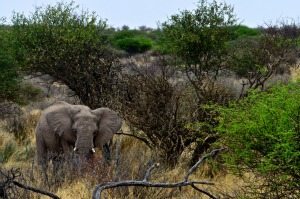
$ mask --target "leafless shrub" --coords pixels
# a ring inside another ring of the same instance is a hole
[[[171,81],[175,73],[174,68],[168,65],[166,58],[160,57],[155,61],[147,64],[139,65],[131,62],[128,72],[123,74],[122,79],[122,90],[121,111],[125,120],[129,123],[131,129],[135,132],[135,130],[142,131],[141,135],[147,138],[150,147],[158,149],[162,158],[171,165],[175,164],[184,147],[196,140],[195,133],[184,127],[188,121],[190,113],[182,106],[183,102],[184,90],[187,84],[180,82]]]

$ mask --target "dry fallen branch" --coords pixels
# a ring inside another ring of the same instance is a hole
[[[143,180],[130,180],[115,182],[108,182],[97,185],[96,186],[93,191],[93,195],[92,198],[95,199],[100,199],[102,191],[106,189],[110,189],[118,187],[131,186],[151,187],[168,188],[174,188],[181,187],[190,186],[196,190],[206,195],[211,198],[215,199],[217,198],[207,191],[200,188],[196,186],[197,184],[214,185],[214,183],[207,181],[191,181],[190,182],[189,177],[203,161],[209,157],[213,157],[217,155],[219,152],[224,150],[224,148],[219,148],[221,149],[216,149],[205,155],[197,161],[197,163],[189,169],[183,181],[173,183],[167,182],[149,182],[148,180],[152,170],[160,165],[157,163],[153,164],[146,172],[145,176]]]
[[[17,181],[17,178],[21,176],[22,175],[19,169],[12,169],[6,172],[1,170],[0,171],[0,176],[3,181],[0,182],[0,197],[6,198],[6,190],[7,188],[11,188],[13,185],[21,188],[27,190],[44,195],[48,196],[51,198],[55,199],[59,199],[60,198],[56,195],[50,192],[45,191],[40,189],[25,185]]]

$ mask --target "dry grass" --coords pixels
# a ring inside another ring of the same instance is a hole
[[[291,67],[290,72],[291,70],[291,80],[295,82],[300,80],[300,67],[298,66],[294,66],[296,67]]]
[[[83,180],[75,181],[71,183],[67,183],[63,184],[63,186],[58,189],[56,193],[59,197],[67,199],[72,199],[77,198],[75,199],[91,198],[92,194],[91,193],[90,187],[88,187],[89,182],[86,181],[86,179]]]
[[[64,175],[57,184],[54,183],[55,179],[51,172],[51,165],[48,171],[52,184],[49,190],[64,199],[71,199],[75,198],[80,199],[91,198],[91,194],[93,189],[96,184],[107,181],[119,180],[142,179],[150,162],[155,162],[159,161],[156,151],[151,151],[145,144],[133,138],[121,136],[115,136],[113,148],[113,160],[110,166],[103,164],[101,153],[98,149],[95,158],[80,170],[72,170],[65,165],[63,169]],[[35,149],[34,128],[41,111],[33,110],[25,115],[24,123],[26,127],[23,132],[28,138],[20,141],[15,138],[13,134],[0,130],[0,155],[6,146],[13,145],[11,153],[7,159],[2,165],[7,168],[18,167],[22,169],[25,181],[32,186],[39,187],[45,189],[36,165],[32,166],[32,162],[34,159]],[[192,189],[187,187],[181,189],[168,189],[148,188],[133,187],[129,188],[121,188],[105,191],[105,196],[110,199],[123,198],[146,198],[150,199],[157,198],[206,198],[200,193]],[[224,170],[212,169],[213,164],[207,163],[202,166],[191,178],[195,180],[201,180],[208,179],[216,183],[216,186],[201,186],[222,198],[229,195],[236,195],[239,189],[244,183],[242,179],[231,174],[227,174]],[[151,177],[151,181],[158,182],[174,182],[182,180],[188,168],[186,163],[189,158],[191,149],[187,149],[177,166],[174,168],[169,168],[163,165],[154,171]],[[26,194],[30,198],[40,198],[37,194]],[[128,129],[123,130],[128,132]]]

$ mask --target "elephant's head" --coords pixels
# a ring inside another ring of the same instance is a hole
[[[114,133],[116,133],[121,127],[122,121],[117,113],[108,108],[100,108],[92,110],[86,106],[78,105],[72,105],[65,103],[60,103],[55,111],[51,112],[53,114],[48,116],[47,120],[50,126],[50,128],[54,126],[54,131],[67,143],[74,145],[74,149],[73,150],[77,153],[88,156],[95,151],[94,147],[104,147],[102,146],[112,139]]]

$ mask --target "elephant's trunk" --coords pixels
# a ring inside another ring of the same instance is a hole
[[[74,151],[80,155],[82,155],[88,158],[91,157],[92,154],[96,152],[95,151],[93,143],[93,138],[90,138],[86,136],[78,136],[76,141],[75,144]]]

